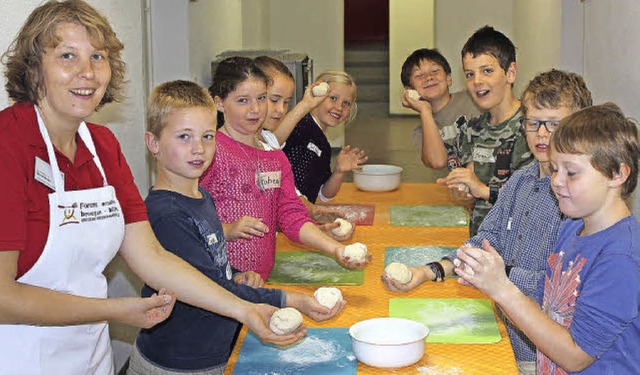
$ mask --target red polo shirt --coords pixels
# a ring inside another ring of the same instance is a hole
[[[49,161],[44,141],[39,131],[33,103],[18,103],[0,112],[0,198],[0,251],[19,251],[18,268],[18,278],[32,267],[41,255],[48,235],[49,221],[49,207],[48,196],[53,190],[34,179],[35,161],[36,156],[48,163]],[[112,132],[106,127],[87,123],[88,127],[107,178],[108,184],[114,187],[124,215],[125,224],[147,220],[146,207],[134,183],[133,176],[116,139]],[[77,138],[77,151],[73,162],[56,150],[56,155],[60,170],[65,174],[65,190],[80,190],[99,187],[103,185],[102,175],[92,160],[92,155],[78,135]]]

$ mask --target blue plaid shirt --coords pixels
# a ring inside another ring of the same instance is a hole
[[[550,175],[540,179],[540,167],[537,159],[530,167],[515,172],[501,189],[496,202],[483,221],[477,234],[466,243],[479,248],[485,238],[502,256],[506,265],[512,267],[509,278],[524,294],[535,300],[538,286],[544,279],[547,260],[554,248],[562,218],[550,184]],[[536,349],[532,342],[501,313],[507,328],[515,355],[517,361],[536,361]]]

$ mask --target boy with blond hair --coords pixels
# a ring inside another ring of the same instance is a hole
[[[513,96],[513,85],[516,79],[517,71],[515,46],[505,35],[489,26],[485,26],[476,31],[465,44],[461,52],[467,88],[476,104],[485,112],[480,116],[459,127],[457,162],[461,167],[452,170],[447,177],[438,180],[439,184],[447,186],[454,195],[464,200],[474,200],[472,216],[470,222],[470,235],[474,236],[484,218],[497,199],[499,190],[513,172],[531,163],[532,156],[522,135],[520,121],[522,114],[520,101]]]
[[[534,299],[539,286],[542,282],[547,259],[553,249],[562,218],[550,185],[551,171],[548,148],[551,137],[561,119],[568,115],[592,104],[591,94],[581,76],[574,73],[552,70],[538,75],[528,85],[522,94],[523,112],[522,122],[528,145],[536,160],[530,167],[515,172],[503,188],[496,202],[481,225],[477,234],[465,243],[480,248],[485,238],[505,258],[507,277],[526,295]],[[535,374],[536,347],[509,319],[504,319],[520,372],[527,375]],[[431,265],[413,268],[414,279],[403,289],[412,289],[425,281],[434,280],[437,276],[431,269]],[[453,274],[455,255],[439,261],[446,276]]]
[[[344,301],[332,309],[319,305],[312,296],[300,293],[261,288],[264,280],[255,272],[240,272],[230,267],[223,227],[217,215],[214,201],[206,190],[198,186],[198,179],[211,164],[216,148],[216,105],[207,90],[190,81],[172,81],[161,84],[154,89],[150,98],[148,112],[148,131],[145,135],[145,142],[156,161],[157,178],[145,201],[151,225],[163,247],[188,262],[216,283],[241,298],[256,303],[265,303],[278,307],[293,306],[315,320],[329,319],[341,311]],[[239,325],[236,321],[178,301],[172,314],[162,325],[140,331],[130,362],[129,375],[157,373],[222,374],[230,354],[234,335]],[[140,295],[150,295],[155,292],[146,284]]]
[[[495,301],[506,315],[537,345],[537,374],[640,374],[640,225],[625,203],[637,184],[640,149],[637,125],[628,119],[615,104],[607,103],[579,111],[562,120],[551,139],[550,161],[552,166],[551,185],[563,214],[570,218],[562,224],[554,250],[548,259],[544,284],[539,287],[537,303],[521,292],[506,275],[504,260],[487,241],[483,241],[483,248],[460,248],[456,254],[464,264],[456,268],[462,284],[473,285]]]

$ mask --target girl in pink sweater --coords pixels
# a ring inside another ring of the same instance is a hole
[[[230,262],[236,268],[242,271],[254,270],[266,280],[274,264],[276,231],[280,229],[289,239],[334,257],[338,263],[350,268],[363,268],[370,260],[360,263],[351,262],[343,256],[344,246],[320,231],[309,217],[307,210],[296,194],[291,167],[284,153],[280,150],[270,151],[264,150],[260,133],[267,111],[267,78],[251,59],[240,57],[231,57],[220,62],[214,75],[213,83],[209,89],[218,107],[219,123],[223,123],[217,135],[216,154],[210,169],[200,178],[200,185],[209,191],[213,197],[221,220],[225,224],[225,235],[230,242],[228,249]]]

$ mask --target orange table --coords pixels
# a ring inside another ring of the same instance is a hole
[[[448,279],[443,283],[434,283],[428,282],[408,293],[393,293],[386,290],[380,280],[384,265],[384,254],[386,246],[408,246],[431,245],[457,247],[468,238],[468,228],[399,227],[391,226],[389,220],[389,205],[445,204],[456,204],[450,199],[447,189],[433,184],[418,184],[404,183],[397,191],[381,193],[370,193],[358,191],[352,183],[345,183],[341,189],[340,194],[330,203],[341,204],[375,204],[375,217],[373,226],[358,226],[353,241],[365,243],[374,258],[365,270],[365,283],[360,286],[339,286],[348,305],[339,316],[329,321],[319,323],[305,317],[305,324],[310,328],[327,328],[338,327],[347,328],[359,321],[370,318],[388,316],[388,299],[395,298],[485,298],[483,294],[472,288],[459,285],[456,279]],[[430,370],[434,373],[487,374],[518,374],[514,356],[504,324],[498,319],[499,330],[503,340],[495,344],[427,344],[424,358],[415,365],[395,370],[381,369],[370,367],[358,362],[357,374],[422,374]],[[231,374],[246,332],[246,327],[242,333],[229,361],[225,374]],[[279,235],[277,241],[277,251],[288,251],[301,248],[300,245],[289,242],[284,236]],[[277,286],[282,289],[313,294],[316,286]]]

